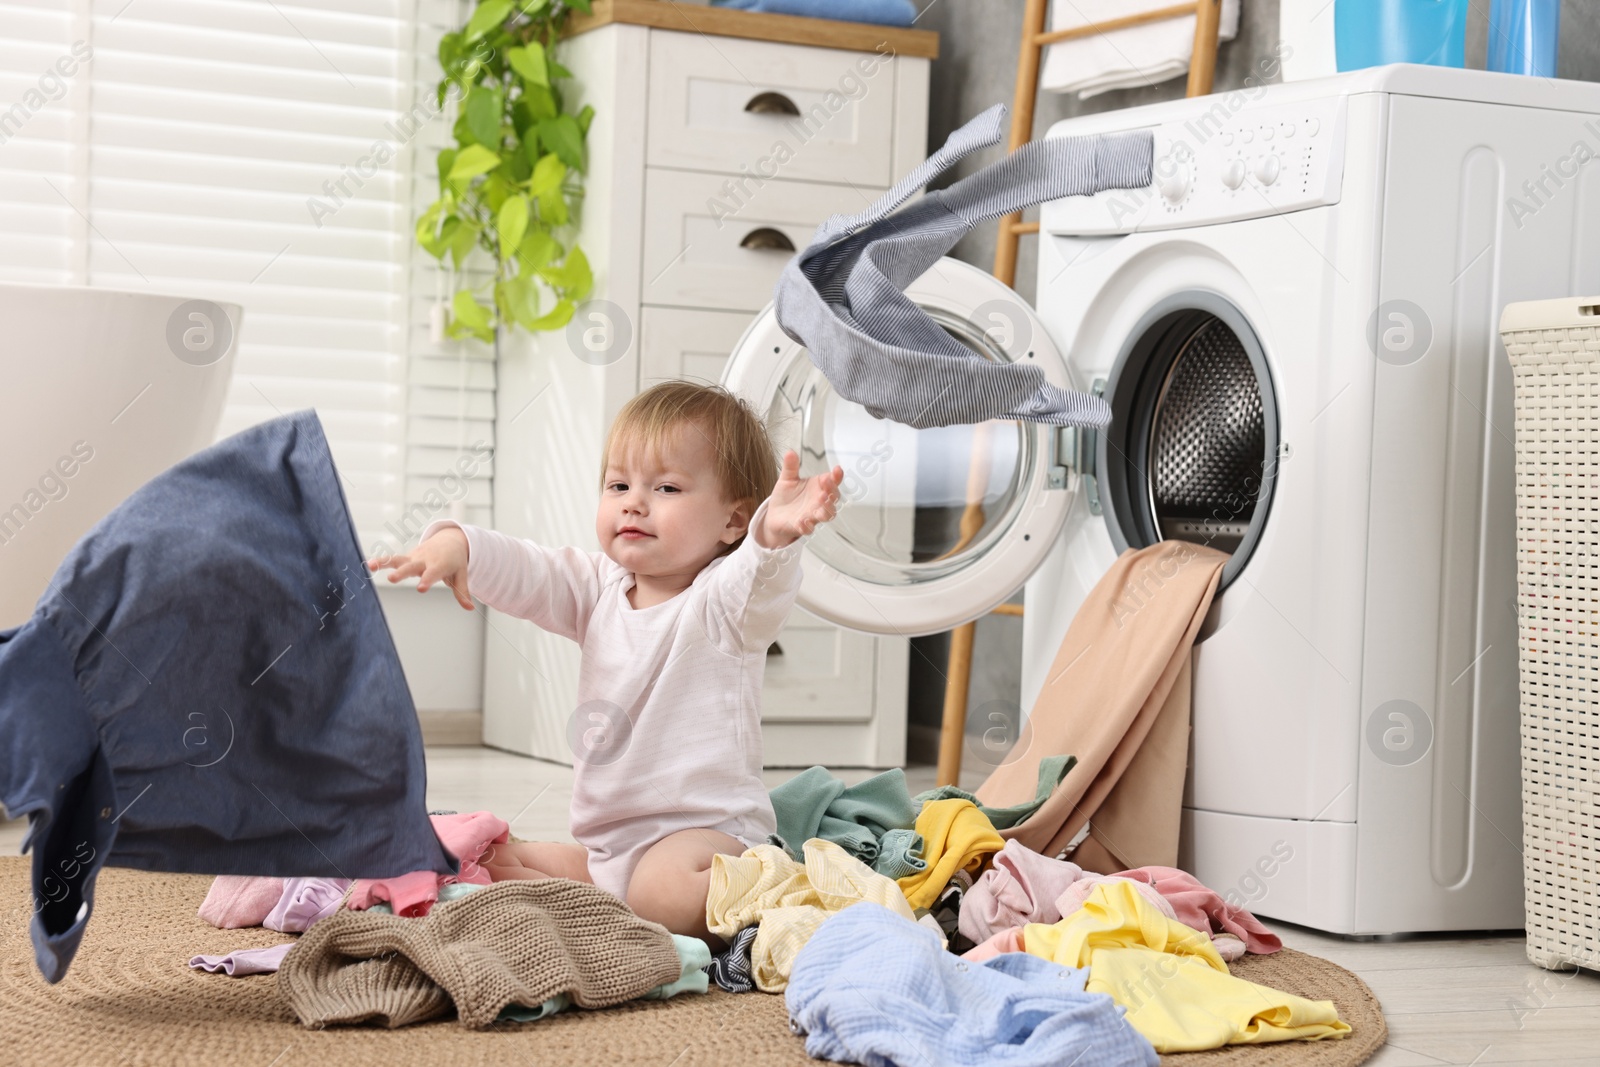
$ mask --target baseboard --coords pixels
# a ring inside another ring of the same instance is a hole
[[[419,716],[425,745],[445,746],[456,745],[466,745],[477,746],[483,744],[483,722],[481,710],[419,710]]]

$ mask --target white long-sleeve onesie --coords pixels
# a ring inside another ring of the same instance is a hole
[[[649,847],[672,832],[695,827],[721,830],[753,847],[777,830],[775,815],[761,773],[760,699],[767,651],[786,620],[802,579],[800,559],[806,537],[780,549],[763,548],[750,533],[734,551],[708,562],[688,588],[666,601],[638,610],[626,598],[636,576],[603,553],[548,547],[483,528],[441,519],[424,529],[423,540],[444,526],[460,525],[469,544],[468,589],[485,604],[577,641],[582,649],[577,699],[567,735],[575,753],[570,832],[588,851],[588,870],[596,885],[624,899],[637,862]],[[752,518],[752,531],[768,506],[764,500]]]

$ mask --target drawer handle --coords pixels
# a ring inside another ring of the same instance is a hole
[[[795,103],[784,94],[772,91],[764,91],[751,98],[743,109],[748,112],[797,116],[801,113]]]
[[[796,247],[787,235],[776,229],[768,227],[762,227],[750,231],[740,242],[740,247],[757,250],[778,250],[795,253]]]

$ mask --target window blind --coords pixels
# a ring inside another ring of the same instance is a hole
[[[93,63],[85,11],[57,0],[0,0],[0,280],[55,284],[82,284],[82,242],[88,226],[73,211],[70,202],[83,196],[88,67]]]
[[[217,434],[222,437],[279,414],[314,406],[326,429],[363,548],[400,548],[428,519],[452,515],[451,500],[464,501],[466,520],[488,522],[494,379],[492,353],[468,342],[433,342],[429,322],[437,265],[414,244],[413,219],[436,194],[433,154],[448,137],[454,105],[434,106],[437,37],[462,16],[453,0],[283,0],[73,0],[0,0],[0,116],[80,37],[90,54],[62,98],[31,114],[18,137],[0,143],[0,270],[5,278],[155,291],[240,303],[245,310],[234,375]]]

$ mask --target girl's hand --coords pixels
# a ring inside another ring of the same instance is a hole
[[[460,527],[447,527],[441,529],[421,543],[409,554],[380,555],[366,561],[370,572],[392,567],[388,578],[391,583],[412,575],[420,576],[418,591],[425,592],[433,583],[442,581],[451,589],[460,605],[467,610],[475,610],[467,588],[468,541]]]
[[[768,547],[782,547],[813,532],[818,525],[835,517],[840,496],[839,489],[843,476],[842,466],[835,466],[832,471],[805,479],[799,479],[799,458],[792,449],[784,453],[780,476],[769,498],[764,518],[764,527],[756,541]]]

